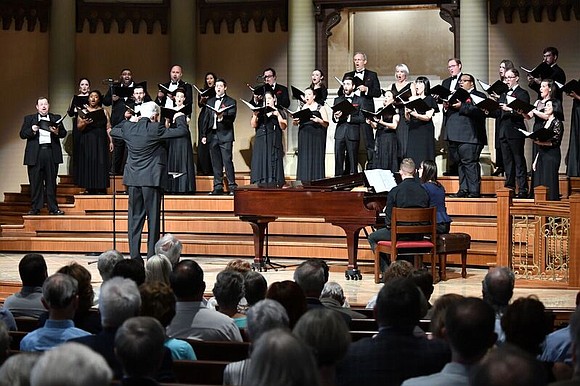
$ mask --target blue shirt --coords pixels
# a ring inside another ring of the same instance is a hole
[[[29,352],[36,351],[45,351],[54,347],[71,339],[84,336],[91,335],[91,334],[81,329],[74,327],[74,322],[71,320],[52,320],[48,319],[43,327],[28,333],[22,340],[20,344],[20,350]]]
[[[165,341],[164,346],[170,350],[171,354],[173,360],[196,360],[197,358],[195,354],[191,345],[187,342],[179,339],[170,338]]]
[[[429,207],[436,207],[437,217],[437,223],[448,223],[452,222],[452,220],[446,211],[445,200],[445,191],[442,185],[438,185],[431,182],[427,182],[421,185],[427,191],[429,198]]]

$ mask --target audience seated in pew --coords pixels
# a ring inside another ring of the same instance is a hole
[[[136,284],[138,286],[144,283],[146,278],[144,264],[137,259],[124,259],[115,264],[111,276],[114,277],[120,277],[129,279],[133,280]]]
[[[155,245],[155,255],[165,255],[169,260],[174,267],[180,260],[182,249],[182,242],[170,233],[167,233],[158,240]]]
[[[15,318],[9,310],[3,306],[0,306],[0,321],[4,323],[7,328],[7,329],[12,331],[17,330],[17,326]]]
[[[580,309],[578,306],[570,321],[570,334],[572,342],[573,354],[574,361],[573,362],[573,373],[571,379],[552,383],[551,382],[550,386],[580,386]]]
[[[42,354],[41,352],[20,352],[10,356],[0,367],[0,386],[29,386],[32,369],[40,358]]]
[[[356,311],[352,310],[349,305],[344,294],[343,288],[338,283],[334,282],[326,282],[322,291],[320,295],[320,301],[325,307],[330,309],[336,311],[347,314],[350,319],[365,319],[366,315]]]
[[[0,321],[0,365],[2,365],[8,356],[10,347],[10,339],[9,331],[6,325],[3,321]]]
[[[227,269],[218,273],[213,289],[213,294],[217,303],[218,309],[219,312],[233,319],[238,328],[244,331],[247,327],[247,320],[246,315],[238,311],[238,306],[244,295],[244,278],[242,274],[236,271]]]
[[[266,294],[268,287],[267,282],[263,275],[256,271],[250,271],[245,274],[244,279],[244,297],[247,304],[245,308],[241,309],[241,311],[246,312],[248,307],[252,306],[261,300],[266,299]]]
[[[429,330],[434,337],[441,339],[445,339],[445,321],[447,309],[452,305],[453,305],[465,298],[461,295],[451,293],[453,294],[446,294],[437,299],[431,309],[431,313],[430,326]]]
[[[570,323],[566,326],[550,333],[546,338],[543,344],[542,352],[539,358],[540,360],[550,362],[562,362],[568,365],[572,365],[573,350],[572,343],[573,339],[572,324],[572,319],[580,307],[580,290],[576,297],[576,312],[570,317]]]
[[[501,325],[501,319],[508,306],[513,294],[515,283],[515,274],[507,267],[491,267],[482,282],[482,292],[483,300],[485,301],[493,307],[496,313],[496,326],[495,330],[498,336],[498,343],[501,343],[505,341],[505,335]]]
[[[168,258],[164,255],[160,255],[156,254],[148,258],[145,263],[145,268],[146,282],[162,282],[169,285],[169,276],[172,270],[172,265]]]
[[[123,255],[117,250],[112,249],[104,252],[100,254],[97,260],[97,268],[101,277],[103,282],[106,281],[112,277],[113,270],[116,264],[120,261],[125,259]]]
[[[275,282],[270,285],[265,298],[278,301],[286,310],[289,320],[289,327],[292,329],[300,318],[307,310],[307,302],[305,294],[297,283],[289,280],[279,282]]]
[[[19,263],[19,273],[22,283],[22,287],[21,291],[10,296],[4,301],[4,307],[10,311],[15,317],[20,316],[25,316],[38,319],[42,314],[46,312],[46,309],[42,303],[42,287],[45,280],[48,276],[47,266],[43,256],[35,253],[31,253],[24,256]]]

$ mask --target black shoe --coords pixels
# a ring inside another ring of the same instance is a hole
[[[223,195],[224,193],[223,189],[216,189],[212,190],[209,194],[210,195]]]
[[[36,209],[32,209],[26,214],[31,215],[38,215],[40,214],[40,210]]]
[[[493,176],[504,176],[505,174],[505,172],[503,168],[499,167],[490,175]]]
[[[526,192],[521,192],[517,193],[514,197],[514,198],[523,199],[528,198],[529,194]]]
[[[449,196],[452,198],[463,198],[468,197],[468,192],[459,190],[461,191],[456,192],[458,193],[452,194]]]
[[[231,196],[234,196],[234,190],[230,190],[227,194]]]
[[[66,213],[62,211],[57,209],[58,210],[53,211],[49,211],[49,214],[52,215],[63,215]]]
[[[469,198],[480,198],[481,196],[480,194],[476,193],[468,193],[466,197]]]
[[[456,171],[447,171],[443,173],[443,176],[458,176],[458,172]]]

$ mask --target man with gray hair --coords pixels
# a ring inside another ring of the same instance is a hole
[[[160,216],[162,192],[162,187],[166,185],[168,174],[166,169],[167,161],[167,152],[164,146],[164,140],[188,136],[189,132],[185,115],[178,112],[174,117],[177,126],[173,128],[166,128],[164,123],[159,123],[160,107],[154,102],[146,102],[142,104],[140,117],[133,117],[120,123],[113,128],[110,133],[113,138],[122,140],[126,143],[128,150],[128,155],[123,178],[123,182],[128,188],[129,197],[128,208],[128,233],[130,257],[142,261],[140,250],[141,238],[146,216],[148,221],[148,242],[147,257],[155,255],[155,245],[160,236]]]
[[[100,275],[103,281],[109,280],[112,276],[113,269],[116,264],[120,261],[124,260],[124,256],[118,251],[114,249],[106,251],[99,255],[97,263],[97,267]]]
[[[161,254],[166,256],[169,260],[173,267],[179,262],[182,250],[182,242],[170,233],[167,233],[156,242],[155,247],[155,254]]]
[[[295,271],[293,276],[294,280],[300,287],[305,294],[307,299],[308,309],[323,307],[319,299],[322,290],[326,281],[325,273],[323,263],[313,259],[309,259],[300,264]]]
[[[351,309],[346,300],[343,289],[338,283],[334,282],[327,282],[324,287],[320,295],[320,301],[325,307],[330,309],[341,313],[347,315],[349,319],[366,319],[366,316],[363,314],[355,311]]]
[[[289,328],[289,319],[285,308],[277,301],[270,299],[265,299],[258,302],[248,309],[247,316],[248,327],[247,328],[248,336],[251,342],[255,341],[267,331],[277,328]],[[241,361],[231,363],[226,366],[224,372],[223,385],[240,386],[244,384],[251,359],[246,359]]]
[[[505,341],[505,335],[501,326],[501,319],[507,308],[512,297],[515,284],[515,274],[507,267],[491,267],[482,282],[482,290],[483,300],[490,305],[491,305],[495,312],[496,318],[495,327],[495,331],[498,336],[497,342],[500,343]]]
[[[119,277],[114,277],[102,284],[100,295],[99,309],[101,316],[101,322],[103,329],[99,334],[88,336],[73,340],[76,342],[84,344],[103,356],[113,371],[115,379],[120,379],[123,375],[122,365],[117,358],[114,351],[115,341],[115,336],[120,326],[128,319],[139,315],[141,304],[141,300],[140,293],[137,286],[133,280]],[[162,365],[163,374],[160,374],[160,380],[171,380],[172,376],[171,369],[171,359],[169,351],[164,354],[169,355],[168,361],[164,356],[164,361]]]
[[[30,386],[75,386],[79,385],[88,386],[108,386],[112,379],[112,372],[104,359],[99,355],[88,348],[77,343],[66,343],[43,354],[31,370]]]
[[[75,327],[73,320],[79,302],[78,293],[78,284],[76,280],[68,275],[57,273],[47,278],[44,283],[42,289],[43,296],[42,301],[49,314],[44,326],[27,334],[21,341],[20,346],[20,351],[45,351],[74,338],[90,335],[89,333],[81,329]]]

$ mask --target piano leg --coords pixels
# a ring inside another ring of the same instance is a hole
[[[255,256],[254,261],[252,264],[252,269],[256,271],[263,272],[261,271],[267,272],[267,266],[263,254],[264,246],[265,230],[270,222],[275,220],[275,218],[253,217],[240,217],[241,220],[249,222],[252,228],[253,232],[254,242]]]
[[[357,258],[359,235],[360,231],[363,227],[359,224],[340,224],[334,223],[332,224],[342,228],[345,232],[347,241],[348,263],[347,269],[345,272],[345,278],[348,280],[362,280],[362,275],[358,268]]]

